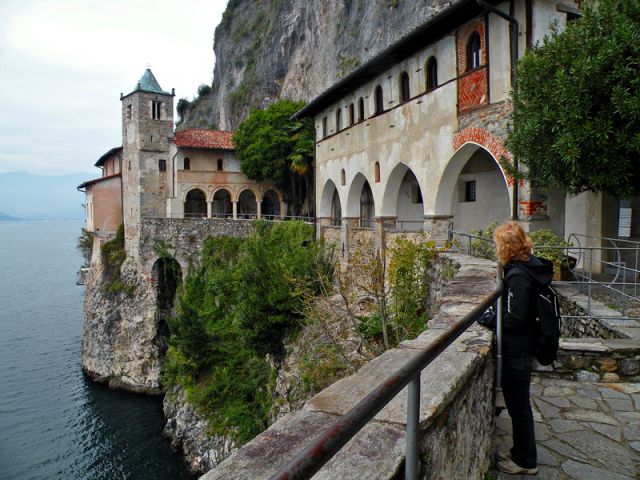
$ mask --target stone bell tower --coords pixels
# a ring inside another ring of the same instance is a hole
[[[166,216],[166,201],[168,194],[168,180],[170,139],[173,135],[173,98],[176,93],[163,91],[150,69],[146,69],[133,91],[126,95],[121,94],[122,110],[122,131],[123,153],[122,178],[123,186],[123,218],[125,229],[125,236],[128,253],[132,255],[136,253],[141,221],[145,218]]]

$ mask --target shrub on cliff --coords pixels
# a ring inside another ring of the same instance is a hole
[[[206,240],[200,266],[191,270],[178,297],[176,316],[168,320],[171,333],[165,366],[164,381],[166,386],[180,385],[187,390],[188,399],[210,418],[210,425],[214,433],[231,435],[238,443],[248,440],[267,427],[270,398],[271,373],[265,357],[267,353],[278,355],[281,351],[283,337],[298,325],[301,309],[300,284],[313,286],[313,270],[320,247],[312,241],[313,232],[311,226],[300,222],[285,222],[271,225],[257,222],[254,233],[248,239],[218,238]]]

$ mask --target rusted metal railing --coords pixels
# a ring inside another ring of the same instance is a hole
[[[293,459],[272,476],[270,480],[296,480],[309,479],[325,464],[380,411],[408,384],[407,425],[405,473],[405,479],[414,480],[418,478],[419,470],[419,458],[418,443],[420,404],[420,373],[481,316],[484,311],[498,300],[502,293],[503,285],[499,271],[498,276],[497,288],[477,306],[434,341],[431,345],[391,375],[348,412],[338,419]],[[498,316],[498,326],[502,321]]]

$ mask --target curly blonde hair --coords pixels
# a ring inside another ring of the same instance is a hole
[[[532,250],[532,243],[530,239],[519,224],[513,221],[509,221],[501,225],[495,229],[493,236],[496,245],[497,255],[501,263],[505,264],[511,261],[516,260],[527,261]]]

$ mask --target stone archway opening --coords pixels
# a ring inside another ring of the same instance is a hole
[[[412,170],[406,165],[401,163],[394,168],[388,178],[383,199],[383,203],[381,211],[381,215],[388,219],[395,218],[396,231],[411,232],[418,232],[423,230],[424,226],[424,204],[422,191],[419,182]]]
[[[262,218],[271,219],[275,219],[279,218],[281,213],[280,204],[279,198],[274,190],[268,190],[263,197],[261,209],[261,214]]]
[[[158,308],[162,310],[171,310],[173,307],[176,293],[178,288],[182,282],[182,270],[179,263],[173,257],[162,257],[155,262],[152,269],[152,274],[155,281],[156,289],[156,303]]]
[[[339,195],[337,189],[334,189],[331,204],[331,224],[334,226],[340,226],[342,222],[342,210]]]
[[[511,214],[511,207],[510,194],[503,171],[493,156],[484,148],[476,144],[467,143],[457,151],[449,162],[441,179],[436,200],[436,215],[452,215],[453,228],[458,231],[467,232],[473,230],[485,229],[487,225],[495,221],[500,222],[507,220]]]
[[[184,215],[188,218],[202,218],[207,216],[207,205],[205,192],[197,188],[192,190],[187,193],[184,206]]]
[[[218,218],[231,218],[233,215],[233,207],[230,192],[225,189],[221,189],[216,191],[213,197],[212,210],[212,216]]]
[[[241,192],[238,203],[238,218],[251,219],[256,218],[257,214],[257,208],[256,197],[253,191],[248,189]]]
[[[360,197],[359,226],[362,228],[371,228],[374,226],[375,216],[375,205],[372,191],[368,182],[366,180],[361,191]]]

